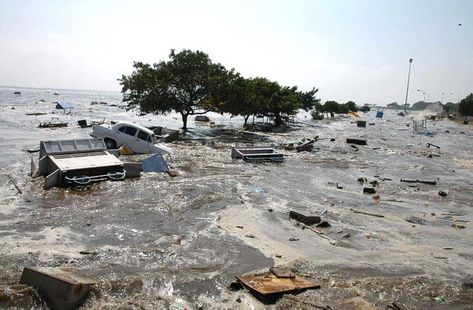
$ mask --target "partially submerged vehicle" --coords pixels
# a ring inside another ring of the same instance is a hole
[[[71,186],[86,185],[95,182],[106,180],[123,180],[126,175],[123,162],[113,155],[106,151],[106,146],[103,140],[99,139],[79,139],[76,140],[41,141],[39,153],[39,166],[36,175],[38,176],[42,175],[46,178],[44,186],[45,189],[56,186]]]
[[[166,154],[174,153],[172,149],[158,142],[158,140],[154,132],[144,127],[134,124],[126,122],[120,122],[112,126],[103,124],[92,127],[94,128],[90,135],[95,138],[104,140],[107,149],[116,149],[124,145],[131,149],[134,153],[143,154],[153,153]]]

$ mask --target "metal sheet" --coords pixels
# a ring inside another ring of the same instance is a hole
[[[104,141],[101,139],[76,139],[74,140],[65,140],[45,141],[41,141],[40,146],[40,152],[39,157],[41,158],[46,155],[62,154],[88,152],[101,151],[105,151],[106,147]]]
[[[100,152],[102,153],[95,152],[97,153],[85,154],[88,156],[78,156],[81,154],[70,154],[67,158],[63,155],[57,156],[50,156],[50,158],[55,165],[62,171],[68,171],[82,169],[102,167],[117,166],[117,165],[122,166],[123,164],[119,159],[112,155],[106,152]]]
[[[144,159],[141,163],[142,171],[145,172],[165,172],[169,171],[169,169],[166,162],[162,156],[161,154],[156,154]]]

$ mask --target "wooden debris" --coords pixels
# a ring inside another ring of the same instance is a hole
[[[273,272],[269,272],[259,275],[247,275],[237,276],[237,278],[244,286],[248,288],[253,292],[263,296],[267,296],[272,294],[283,293],[287,293],[313,288],[320,288],[320,284],[303,278],[297,275],[292,278],[284,277],[280,277],[276,276]]]
[[[324,239],[326,239],[331,245],[336,246],[338,245],[338,242],[335,240],[329,237],[325,236],[325,233],[321,230],[317,228],[315,228],[302,224],[304,228],[308,229],[316,233],[317,233],[317,235]]]
[[[385,216],[381,214],[369,213],[370,212],[358,211],[353,209],[349,209],[353,212],[358,214],[362,214],[376,217],[384,218]]]
[[[11,175],[7,174],[8,177],[10,181],[14,186],[20,195],[22,195],[22,191],[21,189]]]

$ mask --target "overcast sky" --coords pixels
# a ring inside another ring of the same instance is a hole
[[[203,0],[187,1],[54,1],[0,0],[0,85],[103,90],[121,90],[116,79],[131,72],[133,60],[154,63],[168,58],[170,49],[199,49],[209,54],[211,59],[229,68],[234,68],[245,77],[263,76],[286,85],[297,85],[300,89],[309,90],[314,86],[320,88],[319,97],[323,100],[335,100],[341,102],[353,100],[359,104],[366,103],[385,104],[395,101],[404,103],[409,58],[413,58],[409,102],[421,101],[425,96],[416,89],[424,90],[431,100],[441,100],[444,92],[444,101],[454,101],[473,92],[473,0],[415,1],[312,0],[260,1],[207,1]]]

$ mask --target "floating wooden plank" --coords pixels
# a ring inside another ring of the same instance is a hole
[[[353,212],[359,214],[367,215],[377,217],[383,218],[386,216],[379,214],[371,213],[362,211],[358,211],[353,209],[349,209]]]
[[[269,272],[261,275],[249,275],[237,276],[237,278],[243,285],[247,287],[251,290],[261,295],[265,296],[273,294],[288,293],[306,289],[315,288],[320,288],[320,284],[303,278],[299,276],[295,275],[294,278],[278,277],[271,272]]]

